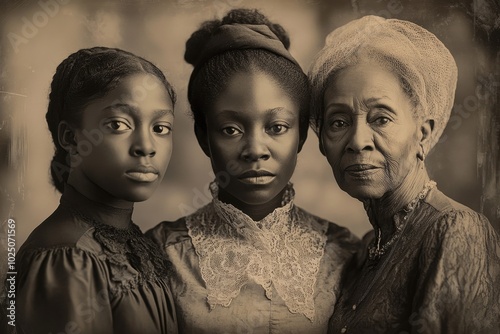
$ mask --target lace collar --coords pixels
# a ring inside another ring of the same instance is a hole
[[[112,207],[92,200],[86,197],[67,183],[59,204],[80,220],[85,222],[94,228],[93,237],[102,247],[111,266],[111,270],[114,276],[112,280],[142,284],[148,281],[162,279],[168,275],[169,265],[158,246],[143,234],[138,226],[131,221],[133,209],[124,209]],[[114,226],[126,226],[126,228],[119,228]]]
[[[211,309],[218,305],[228,307],[233,299],[237,297],[242,287],[252,281],[264,287],[267,298],[272,299],[274,290],[282,298],[291,313],[301,313],[313,322],[315,310],[314,300],[316,280],[327,239],[326,234],[327,226],[319,224],[313,216],[306,213],[293,205],[294,190],[292,184],[288,185],[282,201],[283,206],[276,209],[262,220],[256,222],[235,207],[218,200],[218,186],[213,182],[210,187],[214,198],[211,203],[186,218],[186,225],[199,259],[201,275],[206,284],[208,296],[207,301]]]

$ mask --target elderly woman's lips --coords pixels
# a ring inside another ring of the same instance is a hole
[[[351,165],[346,168],[345,167],[345,171],[353,171],[355,172],[360,171],[364,171],[368,170],[377,169],[378,167],[368,164],[354,164],[352,165]]]
[[[379,168],[376,166],[368,164],[356,164],[348,166],[346,169],[345,167],[345,172],[350,176],[359,178],[366,177],[378,171]]]

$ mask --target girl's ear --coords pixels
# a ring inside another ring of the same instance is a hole
[[[420,141],[419,143],[421,147],[422,151],[418,154],[421,159],[422,161],[425,157],[425,154],[429,152],[430,148],[429,146],[430,144],[430,139],[431,139],[434,128],[434,120],[432,119],[426,119],[422,124],[420,128]]]
[[[208,142],[207,131],[200,126],[195,123],[194,128],[195,134],[198,142],[205,155],[210,158],[211,156]]]
[[[72,155],[78,153],[77,149],[77,145],[76,136],[74,129],[69,123],[65,121],[61,121],[58,126],[58,141],[61,147],[65,150]]]

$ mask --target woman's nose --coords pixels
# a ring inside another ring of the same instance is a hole
[[[374,149],[373,136],[372,130],[369,125],[365,120],[361,122],[357,122],[351,127],[349,135],[349,140],[346,146],[346,150],[352,152],[358,153],[366,150],[371,151]]]
[[[245,138],[245,144],[241,153],[241,158],[246,161],[250,161],[267,160],[270,158],[270,152],[267,145],[265,141],[264,134],[253,133],[249,135]]]
[[[147,156],[152,157],[156,155],[155,147],[152,136],[152,134],[147,131],[138,131],[135,135],[133,143],[130,150],[131,155],[138,157],[142,156],[146,157]]]

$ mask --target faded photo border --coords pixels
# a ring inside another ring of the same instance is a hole
[[[229,9],[242,7],[259,9],[273,21],[281,24],[288,31],[291,41],[291,52],[306,72],[314,56],[321,48],[328,33],[351,20],[370,14],[414,22],[432,32],[447,46],[457,62],[459,77],[452,115],[443,135],[428,158],[427,166],[431,176],[446,195],[486,215],[496,230],[500,231],[500,3],[495,0],[454,1],[450,0],[419,1],[399,0],[254,0],[89,0],[1,0],[0,5],[0,276],[2,283],[13,261],[13,256],[32,230],[57,208],[59,195],[51,184],[49,169],[53,147],[45,120],[50,82],[58,64],[71,53],[85,47],[100,46],[118,47],[144,57],[159,66],[176,89],[178,96],[174,136],[174,152],[164,181],[153,198],[136,206],[133,219],[144,231],[165,220],[171,221],[194,211],[211,200],[208,185],[214,178],[210,163],[196,143],[186,95],[187,84],[192,67],[183,61],[184,45],[188,37],[205,20],[222,17]],[[370,227],[361,203],[341,191],[336,184],[327,161],[319,152],[317,136],[311,131],[300,155],[293,181],[297,194],[296,203],[310,212],[349,228],[361,237]],[[0,299],[7,293],[2,288]]]

